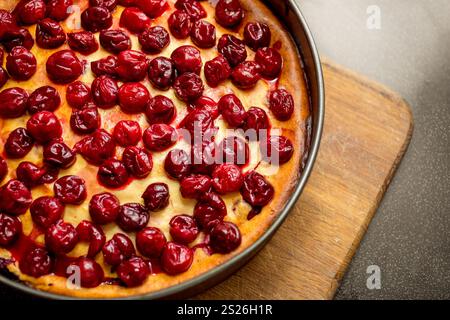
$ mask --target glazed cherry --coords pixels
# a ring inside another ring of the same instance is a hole
[[[5,213],[11,215],[16,216],[24,214],[27,210],[31,204],[32,200],[31,192],[29,190],[21,181],[12,179],[10,180],[0,188],[0,210]]]
[[[93,224],[91,221],[83,220],[77,225],[76,229],[78,236],[79,241],[89,242],[87,257],[93,258],[101,251],[104,244],[105,244],[106,238],[102,228]]]
[[[19,262],[19,267],[22,273],[37,278],[51,273],[52,267],[53,267],[53,263],[52,259],[47,251],[43,248],[39,247],[35,247],[27,251],[22,257]]]
[[[84,179],[74,175],[69,175],[60,178],[56,181],[53,187],[55,196],[60,199],[63,203],[68,204],[80,204],[86,199],[87,195],[85,183]]]
[[[215,58],[205,63],[204,70],[205,77],[207,82],[210,87],[216,87],[222,82],[229,78],[231,74],[231,68],[228,62],[223,55],[220,55]]]
[[[0,157],[0,182],[2,182],[4,178],[5,178],[8,173],[8,167],[7,163],[3,157],[1,155]]]
[[[72,130],[78,134],[88,134],[92,133],[100,127],[101,123],[101,117],[96,106],[88,106],[84,108],[77,110],[73,110],[70,119],[70,125]]]
[[[188,105],[188,109],[191,111],[195,109],[200,109],[210,113],[212,119],[216,119],[219,115],[218,103],[217,103],[212,99],[206,96],[202,96],[197,99]]]
[[[100,43],[105,50],[115,54],[117,54],[122,51],[131,49],[131,40],[129,36],[125,32],[121,30],[116,30],[111,29],[107,30],[101,30],[99,38]]]
[[[255,60],[261,67],[260,71],[261,75],[269,79],[273,79],[277,78],[280,74],[282,66],[282,58],[279,52],[272,48],[265,47],[257,50],[255,56]]]
[[[80,257],[75,261],[68,266],[68,270],[70,270],[71,266],[75,266],[79,270],[80,282],[81,287],[86,288],[93,288],[99,286],[103,282],[104,276],[104,272],[102,267],[94,260],[90,258],[86,257]]]
[[[20,81],[28,80],[30,78],[35,74],[36,70],[36,64],[37,64],[35,56],[29,50],[24,47],[20,46],[15,46],[11,51],[8,56],[6,60],[6,68],[10,76],[14,79]]]
[[[32,188],[38,185],[42,184],[42,179],[45,173],[45,168],[41,168],[30,162],[26,161],[20,163],[17,167],[16,171],[16,175],[17,179],[24,183],[28,188]]]
[[[14,28],[6,30],[3,37],[2,43],[6,51],[9,52],[16,46],[22,46],[29,50],[34,46],[34,40],[28,29],[24,28],[20,28],[14,27]]]
[[[53,82],[60,84],[67,84],[76,80],[83,72],[83,68],[82,64],[78,58],[72,50],[62,50],[52,54],[48,59],[46,65],[46,70],[49,77]]]
[[[222,96],[218,103],[219,112],[221,113],[224,119],[230,127],[238,127],[242,125],[245,121],[247,116],[246,112],[240,100],[236,95],[232,94],[228,94],[223,96]]]
[[[251,107],[247,112],[247,118],[244,124],[244,128],[247,132],[245,133],[248,135],[249,139],[254,140],[254,138],[258,139],[261,137],[268,137],[268,131],[270,127],[269,119],[266,113],[263,109],[256,107]]]
[[[95,33],[101,30],[110,28],[112,25],[112,16],[109,10],[103,7],[90,7],[85,10],[81,15],[81,24],[84,29]]]
[[[168,58],[164,57],[158,57],[154,59],[149,63],[148,75],[149,79],[153,86],[159,89],[163,90],[167,90],[173,83],[176,76],[176,70],[172,60]]]
[[[53,139],[60,138],[62,134],[62,126],[59,120],[52,112],[46,111],[40,111],[40,112],[33,114],[27,122],[27,129],[36,141],[40,143],[45,143]]]
[[[15,13],[18,20],[23,24],[29,25],[37,23],[41,19],[45,18],[46,14],[46,3],[42,0],[30,0],[28,1],[20,1],[14,10]]]
[[[60,96],[58,92],[54,87],[50,86],[42,86],[34,91],[28,98],[28,106],[27,108],[29,113],[32,114],[42,111],[48,111],[52,112],[56,110],[60,105],[61,101]]]
[[[135,249],[133,243],[127,235],[120,233],[116,233],[110,240],[105,243],[102,250],[104,261],[108,264],[112,266],[117,266],[123,261],[132,257],[135,253]]]
[[[143,178],[149,175],[153,167],[153,163],[151,154],[144,150],[144,149],[133,146],[131,146],[124,149],[122,156],[122,160],[126,168],[131,175],[137,178]]]
[[[191,249],[185,245],[179,244],[172,242],[168,242],[164,248],[161,258],[161,264],[163,269],[166,273],[170,275],[174,275],[182,273],[189,269],[193,261],[193,253]]]
[[[142,10],[148,17],[152,18],[156,18],[162,15],[168,8],[168,4],[166,0],[135,0],[135,2],[136,6]]]
[[[9,76],[5,69],[2,67],[0,67],[0,89],[4,86],[9,79]]]
[[[126,113],[132,114],[144,112],[145,109],[150,99],[150,94],[147,88],[142,84],[138,82],[130,82],[128,83],[124,83],[120,88],[118,92],[118,99],[121,110]]]
[[[4,34],[8,31],[15,28],[16,26],[16,20],[13,14],[11,14],[8,10],[0,9],[0,41],[4,41]]]
[[[33,222],[42,228],[46,229],[56,222],[61,219],[64,211],[64,205],[59,199],[52,197],[48,196],[44,196],[38,198],[31,203],[30,211]]]
[[[103,225],[115,221],[119,213],[120,203],[118,198],[114,195],[110,193],[106,192],[105,193],[95,194],[91,199],[89,203],[89,211],[91,218],[95,223]]]
[[[225,254],[229,253],[233,251],[238,248],[241,243],[241,235],[239,230],[237,226],[233,223],[224,221],[219,223],[213,227],[210,233],[210,237],[209,244],[213,252]]]
[[[202,5],[198,1],[194,0],[177,0],[175,4],[175,8],[185,11],[191,18],[194,21],[208,17],[207,16],[207,14],[205,10]]]
[[[11,245],[18,240],[22,232],[22,224],[20,220],[16,217],[12,217],[7,215],[3,213],[0,213],[0,247],[6,247]]]
[[[188,45],[184,45],[179,47],[172,52],[171,58],[176,68],[179,73],[191,72],[196,74],[200,74],[200,72],[202,65],[202,61],[200,51],[196,48],[192,46]]]
[[[132,146],[136,145],[140,140],[142,136],[142,131],[140,126],[138,122],[131,120],[121,120],[115,125],[113,132],[113,136],[115,141],[118,145],[123,147]]]
[[[200,48],[210,48],[215,46],[216,42],[216,30],[214,25],[210,23],[205,20],[197,20],[193,25],[191,29],[190,35],[193,43]]]
[[[248,164],[250,152],[248,144],[240,138],[235,136],[230,136],[223,139],[218,148],[218,152],[217,153],[219,158],[218,161],[225,163],[232,163],[241,166]]]
[[[179,99],[186,102],[194,100],[198,98],[203,94],[204,88],[203,82],[201,78],[195,73],[188,72],[184,73],[176,78],[173,86],[176,94]]]
[[[233,84],[238,87],[242,89],[249,89],[255,86],[261,77],[260,72],[259,74],[260,69],[260,65],[253,61],[244,61],[238,65],[234,68],[231,74],[231,79]]]
[[[92,7],[97,7],[95,6],[102,7],[103,7],[109,10],[109,11],[113,11],[116,7],[118,3],[118,0],[89,0],[89,5]]]
[[[103,75],[109,76],[112,77],[117,77],[117,71],[116,71],[118,63],[118,60],[116,56],[108,56],[106,57],[96,61],[91,62],[91,69],[95,76],[99,77]]]
[[[141,52],[132,50],[126,50],[121,52],[118,56],[117,67],[117,73],[120,79],[125,82],[138,82],[144,79],[147,72],[148,64],[146,55]]]
[[[205,174],[210,175],[215,165],[215,160],[216,144],[213,142],[207,140],[203,140],[202,143],[194,143],[191,147],[191,151],[192,171],[196,173]]]
[[[70,147],[63,142],[58,140],[52,140],[44,146],[43,153],[44,161],[48,164],[57,167],[64,168],[64,169],[68,168],[74,164],[76,159],[75,154]]]
[[[260,149],[264,160],[268,161],[268,162],[276,165],[280,165],[285,163],[289,161],[293,154],[294,149],[291,141],[287,137],[283,136],[270,136],[265,143],[262,140]]]
[[[12,87],[14,88],[9,88],[4,90],[0,92],[0,117],[5,118],[16,118],[21,116],[25,114],[27,107],[27,101],[29,97],[27,92],[21,88],[17,87]]]
[[[108,159],[99,167],[97,175],[99,182],[107,187],[112,188],[116,188],[124,186],[128,182],[129,176],[127,170],[125,166],[121,161],[114,159]]]
[[[149,28],[140,34],[138,38],[140,43],[142,47],[142,50],[150,54],[155,54],[159,53],[170,44],[170,38],[169,34],[166,29],[160,26],[154,26],[156,27]]]
[[[199,174],[195,174],[184,177],[181,181],[180,184],[180,192],[184,198],[191,198],[195,199],[200,197],[203,194],[209,191],[211,187],[212,181],[208,176]]]
[[[247,56],[247,52],[243,41],[230,34],[223,34],[219,40],[217,46],[218,50],[228,61],[231,66],[236,66],[240,63],[246,60]]]
[[[144,256],[150,258],[158,258],[161,254],[167,241],[166,242],[166,238],[159,228],[152,227],[147,227],[139,231],[136,235],[136,246],[139,252]]]
[[[214,127],[214,121],[211,114],[205,109],[197,108],[187,114],[185,118],[180,122],[179,127],[184,129],[189,132],[190,137],[185,137],[184,138],[189,141],[189,138],[193,141],[197,138],[198,139],[204,139],[204,133],[211,133]]]
[[[136,1],[137,0],[118,0],[118,4],[123,6],[126,7],[130,7],[135,5]]]
[[[138,231],[144,228],[147,224],[149,220],[149,214],[144,206],[138,203],[126,203],[128,204],[121,205],[119,210],[119,214],[116,221],[121,229],[127,232],[131,232]]]
[[[226,28],[231,28],[236,26],[240,24],[240,23],[244,17],[244,11],[240,4],[239,0],[219,0],[216,5],[215,10],[215,18],[218,23],[222,26]]]
[[[168,23],[169,29],[173,36],[178,39],[184,39],[188,37],[190,33],[192,27],[192,23],[191,18],[187,12],[180,10],[176,10],[169,16]]]
[[[248,202],[250,205],[255,206],[261,207],[266,205],[272,200],[274,193],[274,189],[272,185],[266,180],[264,176],[255,171],[251,171],[246,173],[244,177],[244,181],[243,185],[241,189],[241,193],[244,200]]]
[[[294,111],[294,101],[292,96],[287,90],[283,89],[276,89],[270,93],[269,100],[269,107],[275,118],[281,121],[286,121],[290,119]]]
[[[224,202],[220,196],[214,192],[207,192],[200,197],[194,209],[194,217],[196,221],[200,227],[206,230],[210,230],[214,225],[222,221],[227,214],[227,210],[226,206]]]
[[[34,144],[34,140],[28,131],[24,128],[19,127],[11,132],[6,140],[4,149],[6,154],[8,158],[12,158],[14,159],[21,158],[28,154],[31,150]]]
[[[112,107],[116,105],[118,101],[118,93],[119,89],[116,81],[108,76],[104,75],[95,79],[92,83],[91,88],[93,100],[98,107],[106,109]]]
[[[64,44],[66,40],[66,35],[63,29],[59,23],[51,19],[47,18],[38,22],[36,29],[36,42],[39,47],[46,49],[52,49],[57,48]]]
[[[244,40],[247,46],[249,46],[253,51],[257,51],[258,48],[266,47],[270,47],[271,36],[271,32],[268,26],[263,23],[255,22],[253,23],[247,23],[244,29]]]
[[[173,240],[179,243],[187,245],[195,240],[199,233],[199,229],[196,222],[191,216],[185,215],[177,215],[172,218],[169,223],[170,227],[170,234]]]
[[[138,8],[134,7],[129,7],[124,10],[121,15],[120,20],[120,26],[127,29],[133,33],[141,33],[151,25],[151,20],[143,11]]]
[[[164,162],[164,168],[167,173],[173,178],[177,179],[181,179],[189,174],[190,170],[190,159],[188,154],[184,150],[178,149],[172,149],[167,155]]]
[[[3,49],[1,47],[0,49],[0,65],[3,65],[4,58],[4,54],[5,54]]]
[[[70,14],[70,10],[69,9],[73,4],[73,0],[49,0],[47,3],[47,13],[48,17],[56,21],[61,21],[66,20]]]
[[[67,223],[62,220],[58,220],[55,224],[51,225],[46,231],[45,236],[45,244],[48,250],[56,254],[65,254],[69,252],[74,248],[78,241],[78,235],[76,230],[74,226],[69,223]]]
[[[93,133],[76,144],[75,149],[89,162],[95,165],[100,165],[104,161],[109,158],[113,156],[115,152],[115,144],[112,136],[106,131],[102,129],[98,129]]]
[[[214,188],[218,193],[223,194],[239,191],[243,183],[243,176],[241,170],[237,165],[233,164],[222,164],[217,166],[214,170],[212,174],[212,184]]]
[[[91,88],[86,84],[80,81],[75,81],[67,86],[66,91],[66,100],[71,107],[76,109],[80,109],[92,100],[91,92]]]
[[[142,196],[145,205],[148,210],[153,211],[158,211],[168,206],[170,194],[169,196],[169,190],[167,184],[163,183],[151,183],[146,189]]]
[[[84,55],[88,55],[95,52],[100,48],[95,37],[93,33],[88,31],[79,31],[81,32],[69,33],[67,34],[68,44],[72,50],[76,51]]]
[[[147,121],[151,124],[160,123],[170,123],[174,119],[176,111],[175,107],[171,99],[162,95],[158,95],[152,98],[151,98],[145,109],[145,113],[147,117]]]
[[[148,264],[140,257],[136,256],[122,262],[118,267],[116,271],[118,275],[120,280],[128,287],[136,287],[142,284],[147,278],[151,271]]]
[[[153,124],[144,131],[143,137],[143,141],[145,146],[148,150],[157,152],[162,151],[166,149],[175,144],[178,138],[176,131],[174,128],[166,124]]]

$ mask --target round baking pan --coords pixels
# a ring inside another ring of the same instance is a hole
[[[324,109],[324,86],[320,59],[312,35],[302,14],[295,0],[262,0],[284,24],[296,43],[301,56],[301,62],[307,79],[311,109],[311,117],[309,121],[308,149],[301,169],[302,173],[291,196],[280,213],[274,220],[272,224],[261,237],[245,250],[227,261],[223,264],[211,270],[192,279],[162,290],[142,295],[128,297],[131,299],[149,299],[182,298],[194,295],[222,281],[241,267],[251,259],[270,239],[283,222],[297,201],[304,187],[311,172],[318,151],[323,127]],[[41,297],[55,299],[72,299],[74,298],[41,291],[30,287],[25,284],[0,274],[0,282],[27,293]]]

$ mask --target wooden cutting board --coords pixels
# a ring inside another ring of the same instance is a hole
[[[200,299],[332,299],[335,292],[393,176],[409,143],[413,129],[413,118],[409,107],[403,99],[389,89],[326,61],[323,64],[326,92],[325,128],[318,157],[312,174],[298,202],[282,226],[262,251],[242,269],[222,283],[196,297]]]

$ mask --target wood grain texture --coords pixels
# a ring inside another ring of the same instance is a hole
[[[381,85],[374,83],[325,60],[323,64],[326,90],[326,102],[325,125],[321,146],[313,172],[296,206],[283,225],[264,249],[242,269],[222,283],[196,297],[200,299],[331,299],[356,250],[409,143],[413,129],[413,118],[408,105],[401,97]]]

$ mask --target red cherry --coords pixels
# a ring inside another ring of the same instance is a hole
[[[233,251],[238,248],[241,243],[241,235],[239,230],[237,226],[230,222],[222,222],[215,225],[212,229],[210,233],[210,239],[209,244],[214,252],[225,254],[229,253]]]
[[[158,258],[161,254],[164,247],[166,243],[166,238],[159,228],[151,227],[147,227],[139,231],[136,235],[136,246],[139,252],[143,255],[150,258]]]
[[[193,109],[198,109],[203,110],[209,113],[210,114],[212,119],[216,119],[219,115],[219,113],[218,104],[212,99],[206,96],[202,96],[197,99],[188,105],[188,109],[191,111],[195,110]]]
[[[48,274],[51,272],[53,265],[52,259],[47,251],[43,248],[38,247],[36,248],[32,248],[26,252],[22,257],[19,262],[19,267],[22,273],[37,278]]]
[[[127,287],[136,287],[142,284],[147,278],[150,273],[149,265],[140,257],[133,257],[125,261],[124,261],[118,266],[117,271],[119,278]]]
[[[86,199],[87,195],[85,183],[84,179],[77,176],[72,175],[68,175],[60,178],[56,181],[53,187],[55,195],[58,198],[65,204],[80,204]]]
[[[115,125],[113,132],[113,136],[116,143],[121,146],[124,147],[136,145],[140,140],[142,136],[142,131],[140,126],[138,122],[131,120],[121,120]]]
[[[114,159],[108,159],[99,167],[97,175],[99,182],[107,187],[112,188],[116,188],[124,186],[128,182],[129,176],[127,170],[125,166],[121,161]]]
[[[119,214],[116,221],[121,229],[127,232],[132,232],[142,230],[147,224],[149,220],[149,214],[144,206],[138,203],[128,203],[120,206]]]
[[[247,52],[244,43],[239,39],[232,35],[228,34],[223,34],[219,40],[217,46],[218,50],[228,61],[231,66],[236,66],[247,59]]]
[[[196,74],[200,74],[200,72],[202,65],[202,61],[200,51],[196,48],[192,46],[188,45],[184,45],[179,47],[172,52],[171,58],[175,66],[179,73],[191,72]]]
[[[164,166],[165,171],[173,178],[177,179],[181,179],[189,174],[191,168],[190,165],[190,159],[188,154],[184,150],[178,149],[172,149],[167,155],[165,159]]]
[[[177,215],[172,218],[169,223],[170,227],[170,233],[173,240],[179,243],[187,245],[195,240],[199,233],[198,227],[195,221],[191,216],[185,215]]]
[[[271,37],[271,33],[267,24],[256,22],[254,23],[247,23],[244,29],[244,41],[253,51],[257,51],[258,48],[266,47],[270,46]]]
[[[152,18],[156,18],[162,15],[169,7],[169,6],[166,0],[135,0],[135,2],[136,6],[140,8],[148,17]]]
[[[165,57],[157,57],[150,62],[148,72],[149,79],[153,86],[161,90],[167,90],[173,83],[176,76],[176,71],[175,66],[172,61],[172,60]]]
[[[176,131],[173,127],[165,124],[154,124],[147,128],[144,132],[143,137],[143,141],[145,146],[148,150],[157,152],[162,151],[166,149],[175,144],[178,138]]]
[[[245,122],[247,115],[245,110],[240,100],[236,95],[232,94],[228,94],[223,96],[222,96],[218,103],[219,112],[221,113],[224,119],[231,128],[239,127]]]
[[[148,210],[153,211],[158,211],[168,206],[170,194],[169,196],[169,190],[167,184],[163,183],[151,183],[146,189],[142,196],[145,204]]]
[[[280,54],[277,50],[271,48],[265,47],[257,50],[255,57],[255,60],[261,67],[260,73],[265,77],[269,79],[273,79],[277,78],[280,74],[282,66],[282,58]]]
[[[86,288],[93,288],[99,286],[103,282],[104,276],[104,272],[101,266],[94,260],[90,258],[86,257],[79,257],[77,260],[69,265],[68,270],[70,270],[70,266],[76,266],[79,271],[80,283],[81,287]]]
[[[30,211],[33,222],[39,226],[45,229],[49,227],[53,224],[60,220],[64,212],[64,205],[59,199],[52,197],[48,196],[44,196],[38,198],[31,203]]]
[[[135,253],[135,249],[133,243],[127,235],[120,233],[116,233],[111,239],[105,243],[102,250],[104,261],[108,264],[112,266],[117,266],[123,261],[132,257]]]
[[[249,89],[255,86],[259,80],[260,80],[261,76],[259,72],[260,68],[259,64],[253,61],[244,61],[238,65],[234,68],[231,74],[231,79],[233,84],[239,88],[244,89]]]
[[[77,225],[76,230],[78,234],[79,241],[89,242],[87,257],[93,258],[101,251],[104,244],[105,244],[106,238],[102,228],[93,224],[91,221],[83,220]]]
[[[251,171],[246,173],[244,177],[244,181],[241,191],[243,199],[253,206],[261,207],[266,205],[272,200],[274,193],[274,189],[272,185],[266,180],[264,176],[255,171]]]
[[[80,142],[76,144],[75,149],[89,162],[95,165],[100,165],[104,161],[109,158],[113,156],[115,152],[115,145],[112,137],[109,133],[102,129],[97,129],[94,133],[80,141]]]
[[[34,139],[25,128],[17,128],[10,133],[5,143],[5,151],[6,155],[10,158],[14,158],[15,159],[24,157],[32,148],[34,144]]]
[[[37,64],[35,56],[29,50],[24,47],[20,46],[15,46],[11,51],[6,60],[6,68],[10,76],[14,79],[20,81],[28,80],[30,78],[35,74],[36,70],[36,64]]]
[[[21,23],[28,25],[35,24],[46,16],[46,3],[42,0],[26,0],[24,1],[20,1],[16,6],[13,12]]]
[[[120,79],[125,82],[138,82],[144,79],[147,72],[148,64],[147,60],[146,55],[141,52],[132,50],[126,50],[121,52],[118,56],[117,67],[116,71]]]
[[[151,98],[145,109],[145,113],[147,117],[147,121],[151,124],[160,123],[170,123],[174,119],[176,111],[175,107],[171,99],[162,95],[158,95],[152,98]]]
[[[6,71],[3,67],[0,67],[0,89],[5,85],[9,78],[9,76]]]
[[[216,5],[215,10],[215,17],[217,22],[222,26],[226,28],[231,28],[236,26],[240,24],[245,15],[240,3],[239,0],[219,0]]]
[[[16,21],[14,15],[9,12],[9,11],[2,9],[0,9],[0,41],[4,41],[4,34],[8,31],[15,28],[16,26]]]
[[[93,107],[86,107],[82,109],[77,110],[73,110],[70,119],[70,123],[71,129],[75,132],[79,134],[87,134],[92,133],[100,127],[101,121],[100,115],[96,106]]]
[[[184,129],[188,131],[191,137],[191,142],[197,138],[203,139],[204,137],[203,135],[214,128],[214,121],[211,114],[205,109],[197,108],[187,114],[185,118],[180,122],[179,127]]]
[[[216,143],[209,141],[205,140],[200,143],[196,143],[192,144],[191,150],[192,166],[192,171],[196,173],[206,174],[210,175],[215,165],[215,161]]]
[[[5,178],[8,173],[8,167],[7,163],[4,158],[0,156],[0,182],[2,182],[4,178]]]
[[[259,139],[262,136],[268,136],[268,131],[270,127],[269,119],[266,113],[263,109],[256,107],[252,107],[248,109],[246,122],[244,124],[244,128],[251,139],[255,138]],[[251,129],[255,132],[250,132]]]
[[[181,10],[185,11],[191,18],[194,21],[208,17],[207,16],[207,14],[205,10],[202,5],[198,1],[194,0],[177,0],[175,4],[175,8]]]
[[[118,0],[119,5],[121,5],[125,7],[127,7],[134,6],[136,2],[136,0]]]
[[[46,64],[46,68],[49,78],[54,82],[60,84],[67,84],[76,80],[83,72],[83,67],[80,61],[72,50],[62,50],[52,54],[48,59]]]
[[[218,193],[222,194],[239,191],[243,183],[243,178],[241,170],[237,165],[233,164],[221,164],[215,168],[212,174],[213,184],[212,182],[214,188]]]
[[[118,63],[118,60],[116,56],[108,56],[106,57],[96,61],[91,62],[91,69],[94,74],[98,77],[104,75],[112,77],[117,77],[117,71],[116,71]]]
[[[40,111],[40,112],[33,114],[27,122],[27,129],[36,141],[40,143],[45,143],[53,139],[60,138],[62,134],[62,128],[61,124],[59,120],[52,112],[46,111]]]
[[[101,30],[110,28],[112,25],[112,16],[109,10],[103,7],[90,7],[85,10],[81,15],[81,24],[84,29],[95,33]]]
[[[281,121],[286,121],[290,119],[294,111],[294,101],[292,96],[287,90],[283,89],[276,89],[270,93],[269,100],[269,107],[272,113],[274,114],[275,118]]]
[[[55,224],[51,225],[47,230],[45,234],[45,244],[48,250],[56,254],[65,254],[70,252],[74,248],[78,241],[78,235],[75,227],[69,223],[67,223],[62,220],[58,220]]]
[[[80,109],[92,100],[91,92],[91,88],[86,84],[80,81],[75,81],[67,86],[66,91],[66,100],[71,107],[76,109]]]
[[[204,90],[204,86],[201,78],[195,73],[188,72],[184,73],[176,78],[173,87],[174,85],[175,92],[178,98],[183,101],[187,102],[188,101],[192,101],[200,97]]]
[[[14,27],[15,28],[10,28],[5,31],[3,38],[2,43],[6,51],[9,52],[16,46],[22,46],[29,50],[34,46],[34,40],[28,29],[24,28],[20,28]]]
[[[112,12],[116,7],[118,3],[118,0],[89,0],[89,5],[92,7],[96,7],[96,6],[105,8]]]
[[[120,203],[118,198],[114,195],[106,192],[104,193],[97,194],[92,197],[89,204],[89,211],[91,218],[95,223],[103,225],[114,221],[117,217],[119,213]]]
[[[32,188],[43,183],[42,179],[46,171],[44,168],[40,168],[31,162],[25,161],[26,162],[21,162],[18,166],[16,170],[16,175],[17,179],[24,183],[28,188]]]
[[[129,50],[131,47],[131,40],[129,36],[125,32],[121,30],[116,30],[111,29],[107,30],[101,30],[99,38],[100,43],[105,50],[110,52],[116,54],[125,50]]]
[[[178,39],[184,39],[188,37],[190,33],[192,26],[192,22],[190,16],[185,11],[177,10],[176,10],[169,16],[168,23],[169,29],[173,36]]]
[[[5,118],[16,118],[20,117],[25,114],[27,107],[27,101],[29,97],[27,92],[21,88],[17,87],[12,87],[14,88],[9,88],[4,90],[0,92],[0,117]]]
[[[263,159],[273,164],[278,165],[284,164],[290,160],[293,154],[294,149],[292,143],[289,139],[284,136],[270,136],[266,142],[261,141],[261,152],[263,156]]]
[[[48,111],[52,112],[56,110],[59,106],[61,102],[60,96],[58,92],[54,87],[48,86],[42,86],[34,91],[29,97],[28,102],[28,113],[33,114],[42,111]]]
[[[212,181],[208,176],[199,174],[195,174],[184,177],[181,181],[180,184],[180,192],[184,198],[194,198],[194,199],[198,198],[203,194],[209,191],[211,187]]]
[[[47,13],[48,17],[54,20],[58,21],[62,21],[69,17],[71,10],[69,9],[73,4],[73,0],[49,0],[47,3]]]
[[[172,242],[168,242],[164,248],[161,258],[161,262],[163,270],[170,275],[173,275],[185,272],[189,269],[193,261],[193,253],[191,249],[183,245]]]
[[[66,144],[57,140],[53,140],[48,143],[44,147],[43,153],[44,161],[50,165],[63,168],[68,168],[73,165],[76,159],[75,154]]]
[[[110,108],[116,105],[118,101],[118,86],[116,81],[108,76],[104,75],[95,79],[92,83],[91,87],[93,99],[96,105],[100,107],[105,109]]]
[[[205,63],[204,71],[206,80],[209,86],[213,87],[217,87],[220,83],[228,79],[231,74],[231,68],[227,60],[221,55],[220,55],[215,58]]]
[[[3,65],[4,57],[4,51],[1,47],[0,49],[0,65]]]
[[[16,217],[12,217],[7,215],[3,213],[0,213],[0,247],[7,247],[11,245],[18,240],[22,232],[22,224],[20,220]]]
[[[140,33],[142,32],[151,25],[151,19],[142,11],[138,8],[134,7],[129,7],[124,10],[121,15],[120,20],[120,26],[127,29],[133,33]]]
[[[36,29],[36,42],[39,47],[46,49],[52,49],[57,48],[64,44],[66,40],[66,35],[61,25],[57,22],[51,19],[47,18],[38,22]]]
[[[150,94],[148,90],[145,86],[138,82],[132,82],[128,83],[124,83],[120,88],[118,94],[119,103],[120,107],[123,112],[132,114],[144,112],[145,109],[149,102],[150,98]]]
[[[124,149],[122,156],[122,160],[125,166],[130,174],[137,178],[143,178],[149,175],[153,167],[153,163],[151,154],[145,151],[144,149],[133,146],[131,146]]]
[[[194,209],[194,217],[200,227],[206,230],[210,229],[216,224],[222,221],[227,214],[227,209],[225,204],[221,197],[217,194],[213,192],[207,192],[200,197]]]
[[[193,25],[190,33],[191,39],[194,44],[200,48],[210,48],[215,46],[216,42],[216,29],[214,25],[210,23],[205,20],[197,20]]]
[[[16,216],[24,214],[28,209],[31,204],[32,200],[31,192],[28,189],[21,181],[12,179],[10,180],[0,188],[0,210],[5,213],[11,215]]]
[[[156,54],[161,52],[165,48],[169,45],[170,41],[170,37],[167,31],[164,27],[158,26],[154,26],[156,27],[149,28],[142,32],[139,36],[139,42],[142,46],[142,50],[150,54]]]

